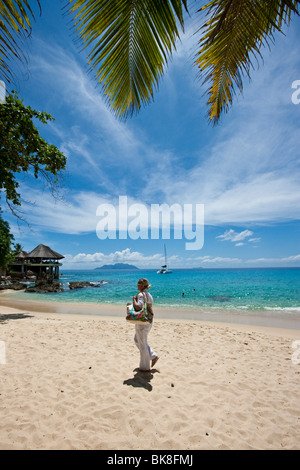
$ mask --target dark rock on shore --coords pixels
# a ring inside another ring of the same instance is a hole
[[[10,275],[1,276],[0,285],[0,291],[8,289],[13,290],[24,290],[27,286],[27,282],[32,282],[36,280],[36,277],[33,272],[29,271],[26,274],[21,272],[19,273],[15,272],[10,274]]]
[[[20,290],[25,289],[26,292],[49,293],[54,292],[63,292],[64,290],[61,285],[59,281],[55,280],[50,276],[46,274],[43,274],[35,280],[35,285],[28,286],[27,288],[26,284],[8,279],[4,280],[7,282],[0,284],[0,291],[8,289],[16,290]],[[79,289],[86,287],[99,287],[106,282],[102,280],[100,281],[79,281],[69,282],[69,286],[70,290]]]
[[[104,282],[102,281],[97,282],[83,281],[75,281],[73,282],[69,282],[69,286],[70,290],[87,287],[100,287],[100,285]]]
[[[93,285],[89,282],[85,281],[75,281],[73,282],[69,282],[69,287],[71,290],[76,289],[92,286]]]
[[[61,292],[64,290],[63,289],[58,282],[54,282],[51,284],[37,285],[29,287],[26,290],[26,292],[47,293],[52,292]]]
[[[24,290],[26,287],[26,285],[22,283],[18,282],[12,282],[14,283],[6,284],[1,284],[0,286],[0,290],[4,290],[8,289],[15,290]]]
[[[38,279],[36,281],[34,286],[31,286],[26,289],[26,292],[35,292],[39,293],[56,292],[62,292],[63,290],[60,283],[61,282],[55,281],[50,277],[46,276]]]
[[[36,280],[37,276],[30,270],[29,269],[26,273],[20,272],[12,272],[12,273],[8,275],[3,277],[3,278],[5,281],[6,282],[28,281],[32,281]]]

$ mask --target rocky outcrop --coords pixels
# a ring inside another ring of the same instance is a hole
[[[24,290],[26,287],[26,285],[22,283],[18,282],[12,282],[14,283],[6,284],[1,284],[0,286],[0,290],[4,290],[8,289],[15,290]]]
[[[104,281],[95,282],[85,281],[75,281],[73,282],[69,282],[69,286],[70,290],[82,288],[87,287],[100,287],[101,285]]]
[[[30,270],[27,270],[26,277],[27,280],[32,281],[36,280],[37,276]]]
[[[46,293],[57,292],[63,292],[64,290],[60,282],[54,279],[49,275],[42,273],[37,279],[33,279],[27,276],[27,280],[35,280],[35,284],[28,287],[26,284],[6,278],[6,282],[0,285],[0,290],[11,289],[16,290],[20,290],[25,289],[26,292]],[[107,282],[102,280],[100,281],[77,281],[69,282],[69,289],[72,290],[79,289],[87,287],[101,287],[102,284]]]
[[[36,280],[35,285],[31,286],[26,289],[26,292],[35,292],[39,293],[58,292],[62,292],[63,290],[62,286],[61,286],[60,282],[56,281],[50,276],[42,276]]]
[[[93,285],[89,282],[85,281],[76,281],[72,282],[69,282],[69,286],[70,290],[71,290],[82,288],[91,286]]]
[[[15,281],[28,281],[35,280],[37,276],[36,275],[35,273],[30,270],[29,269],[26,273],[24,272],[11,272],[10,275],[6,276],[6,280],[14,282]]]

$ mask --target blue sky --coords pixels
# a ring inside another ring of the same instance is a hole
[[[189,24],[151,103],[125,122],[116,119],[109,110],[86,64],[85,55],[76,41],[67,17],[61,14],[61,1],[42,2],[42,14],[33,25],[32,39],[26,44],[29,64],[15,66],[16,82],[14,86],[26,105],[51,113],[56,121],[40,128],[43,137],[64,152],[68,160],[60,199],[54,199],[43,183],[25,175],[19,180],[23,200],[22,215],[31,226],[19,222],[7,211],[3,216],[9,221],[16,240],[28,251],[41,242],[66,256],[63,262],[64,269],[89,269],[109,263],[124,262],[147,268],[158,268],[163,262],[163,244],[167,245],[169,264],[173,268],[202,266],[206,268],[282,266],[300,267],[300,193],[299,146],[300,104],[293,104],[293,82],[300,79],[300,19],[296,17],[284,35],[277,35],[275,45],[263,51],[264,62],[260,61],[258,69],[252,71],[251,84],[245,78],[243,95],[236,96],[232,107],[216,127],[208,124],[206,98],[193,63],[195,37]],[[127,196],[129,205],[140,204],[149,209],[152,204],[204,205],[204,244],[200,250],[185,250],[186,238],[163,240],[162,233],[159,239],[99,239],[95,230],[100,219],[96,216],[97,206],[105,203],[117,207],[120,196]]]

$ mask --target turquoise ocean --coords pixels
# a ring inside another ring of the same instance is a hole
[[[195,317],[201,319],[201,314],[205,313],[205,319],[214,318],[218,312],[233,312],[237,315],[244,315],[251,312],[258,316],[272,318],[292,318],[300,321],[300,268],[262,268],[258,269],[224,269],[174,270],[169,274],[159,274],[154,270],[80,270],[74,271],[61,269],[60,281],[64,290],[62,293],[43,294],[20,292],[11,295],[30,300],[58,302],[116,304],[120,304],[120,312],[124,310],[124,306],[137,292],[137,282],[139,278],[146,277],[151,284],[151,292],[156,306],[170,308],[175,312],[179,309],[184,315],[184,311],[195,311]],[[100,287],[88,287],[70,291],[68,283],[72,281],[91,281]]]

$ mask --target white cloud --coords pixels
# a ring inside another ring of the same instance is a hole
[[[253,232],[249,230],[245,230],[239,233],[236,232],[232,229],[225,231],[225,233],[216,237],[217,239],[221,239],[221,241],[230,241],[236,244],[234,245],[236,246],[243,246],[244,244],[243,240],[253,235]],[[261,240],[258,238],[253,238],[246,240],[251,242]]]
[[[66,268],[78,267],[85,268],[90,267],[92,268],[99,265],[121,263],[126,263],[135,265],[139,267],[158,268],[163,263],[164,259],[161,254],[156,254],[147,256],[137,251],[133,251],[129,248],[126,249],[105,254],[101,252],[91,253],[79,253],[73,256],[68,253],[63,261],[63,266]],[[172,264],[180,262],[179,256],[173,256],[169,257],[169,263]]]
[[[135,135],[128,123],[115,118],[112,111],[109,109],[101,92],[101,88],[95,84],[96,82],[90,78],[80,64],[77,58],[58,46],[54,47],[41,41],[40,44],[41,55],[34,56],[31,61],[33,72],[40,75],[42,77],[47,76],[48,82],[52,81],[55,86],[55,93],[61,97],[62,103],[72,107],[74,113],[80,113],[80,116],[94,128],[99,130],[99,141],[103,143],[104,137],[111,139],[111,145],[118,147],[121,153],[115,155],[116,158],[124,158],[124,154],[134,160],[134,154],[138,150],[141,143],[139,136]]]
[[[231,265],[232,264],[238,264],[242,263],[242,259],[238,258],[223,257],[217,256],[213,257],[208,255],[205,256],[192,258],[195,263],[200,262],[204,264],[213,264],[218,265],[227,264]]]
[[[199,163],[194,165],[191,169],[185,169],[180,165],[172,163],[173,155],[165,156],[159,163],[154,163],[148,170],[147,184],[141,194],[141,199],[144,194],[147,200],[155,199],[159,194],[169,204],[178,203],[200,203],[205,205],[205,221],[207,225],[257,223],[299,219],[300,196],[299,185],[300,174],[297,164],[294,159],[294,151],[289,154],[285,152],[286,168],[276,168],[276,162],[280,167],[281,152],[280,148],[274,148],[264,155],[252,155],[262,140],[272,140],[272,135],[268,138],[259,135],[253,130],[256,135],[256,144],[243,153],[243,156],[235,155],[238,145],[238,136],[230,142],[222,142],[222,154],[216,147],[211,149],[204,161],[199,156]],[[249,141],[254,140],[250,132],[244,139]],[[285,127],[285,135],[281,135],[283,141],[288,131]],[[272,157],[273,163],[269,161]]]
[[[30,188],[24,185],[20,185],[22,194],[26,196],[26,200],[22,204],[22,217],[32,226],[34,230],[54,232],[68,234],[77,234],[95,232],[98,219],[96,216],[96,209],[99,204],[108,202],[106,196],[93,192],[88,192],[82,191],[74,192],[70,191],[67,195],[67,200],[51,198],[47,193],[40,190]]]
[[[300,254],[296,255],[293,255],[286,258],[282,258],[282,261],[292,261],[290,262],[296,261],[300,261]]]
[[[208,225],[256,223],[290,220],[299,220],[300,195],[299,186],[300,177],[298,135],[299,129],[297,107],[291,104],[291,82],[288,77],[295,76],[295,69],[299,68],[296,47],[292,54],[286,54],[286,49],[292,43],[284,40],[279,47],[275,46],[271,56],[266,52],[267,59],[265,65],[258,71],[253,73],[253,82],[246,87],[244,97],[235,101],[232,108],[219,127],[214,128],[214,140],[207,143],[204,139],[204,144],[198,151],[198,161],[189,162],[189,167],[171,165],[156,179],[154,166],[149,182],[148,195],[160,191],[164,193],[167,202],[182,201],[187,202],[194,201],[205,204],[205,220]]]
[[[101,252],[89,253],[79,253],[75,255],[67,254],[63,262],[64,268],[69,269],[79,268],[84,269],[92,268],[106,264],[125,263],[132,264],[140,268],[156,269],[164,263],[164,257],[160,254],[146,255],[137,251],[131,251],[131,248],[127,248],[121,251],[117,250],[107,254]],[[177,255],[168,256],[168,264],[172,269],[181,268],[199,267],[199,265],[205,267],[215,267],[240,266],[243,262],[243,260],[239,258],[224,257],[218,256],[206,256],[183,258]]]
[[[287,257],[269,258],[265,258],[265,257],[254,259],[250,259],[245,262],[248,264],[252,264],[260,266],[273,267],[273,266],[284,267],[299,267],[300,265],[300,254],[296,254],[298,255],[292,255]]]
[[[248,237],[254,234],[253,233],[253,232],[249,230],[245,230],[239,233],[237,233],[232,229],[225,231],[225,233],[216,237],[217,238],[221,239],[223,241],[228,240],[232,242],[238,242],[241,240],[243,240]]]
[[[250,238],[253,234],[253,232],[247,229],[239,233],[236,232],[232,229],[230,229],[226,231],[225,230],[224,234],[217,236],[216,238],[221,240],[222,241],[230,241],[236,244],[234,245],[237,246],[244,246],[246,241],[252,243],[259,242],[261,238],[259,237],[254,238]]]
[[[84,234],[93,232],[98,235],[97,227],[101,220],[101,231],[108,231],[107,222],[109,218],[110,229],[118,232],[120,223],[128,233],[128,238],[142,230],[146,233],[150,230],[162,229],[164,238],[171,237],[170,230],[173,226],[184,231],[183,238],[200,241],[202,234],[201,227],[189,231],[189,221],[195,219],[195,207],[191,214],[185,211],[184,207],[180,205],[169,208],[167,205],[159,205],[161,216],[159,216],[159,209],[153,211],[150,205],[144,204],[138,199],[125,196],[128,205],[123,205],[119,196],[112,197],[108,194],[103,194],[91,191],[69,191],[66,195],[66,199],[55,199],[47,196],[41,191],[21,184],[21,193],[27,196],[22,205],[22,216],[37,230],[68,234]],[[103,205],[102,210],[98,212],[98,208]],[[155,238],[151,231],[149,237]],[[197,214],[198,223],[201,215]]]
[[[67,254],[62,262],[65,269],[92,269],[105,264],[126,263],[135,265],[139,268],[156,269],[163,264],[164,260],[163,256],[159,253],[151,255],[146,255],[137,251],[131,251],[131,248],[127,248],[121,251],[117,250],[107,254],[101,252],[89,253],[80,252],[75,255]],[[287,257],[269,258],[260,258],[243,260],[243,259],[236,257],[211,256],[211,255],[183,258],[177,255],[168,257],[168,266],[174,269],[179,268],[191,268],[195,267],[212,268],[243,267],[251,265],[261,267],[298,267],[300,262],[300,254]]]

